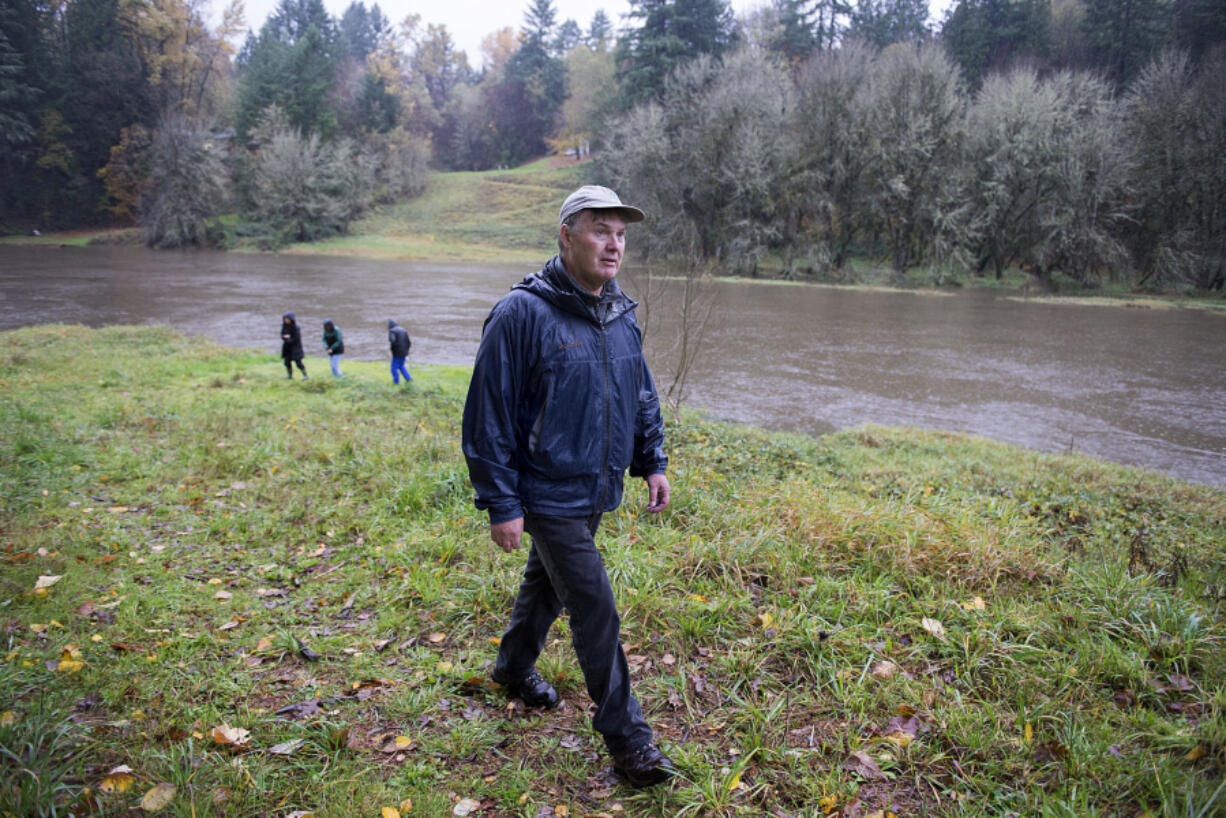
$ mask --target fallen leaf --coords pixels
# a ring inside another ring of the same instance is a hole
[[[921,619],[921,626],[930,634],[941,639],[945,636],[945,629],[941,622],[931,618],[925,617]]]
[[[569,814],[568,808],[565,804],[561,804],[554,807],[553,814],[559,818],[566,818]]]
[[[210,734],[210,738],[216,743],[229,746],[238,747],[242,747],[246,745],[250,738],[250,731],[240,728],[231,727],[223,723],[223,724],[213,728]]]
[[[381,818],[401,818],[401,814],[396,807],[386,806],[381,809]]]
[[[15,711],[10,710],[0,713],[0,726],[12,726],[17,720],[17,715]]]
[[[173,785],[165,782],[161,782],[147,792],[143,797],[140,803],[140,807],[147,812],[154,813],[160,811],[169,805],[177,793],[177,788]]]
[[[315,818],[315,814],[308,811],[294,811],[286,815],[285,818]]]
[[[773,616],[768,612],[763,612],[758,614],[757,618],[763,629],[769,628],[773,622]]]
[[[300,738],[294,739],[275,745],[267,750],[268,753],[285,756],[292,755],[306,740]]]
[[[1198,745],[1192,748],[1185,756],[1185,760],[1189,762],[1194,762],[1200,759],[1206,755],[1206,751],[1203,745]]]
[[[435,632],[428,635],[428,641],[434,644],[438,644],[446,640],[447,637],[445,633],[439,632]]]
[[[828,815],[835,811],[838,803],[838,797],[834,795],[821,797],[818,801],[818,805],[822,810],[824,815]]]
[[[75,672],[79,671],[83,668],[85,663],[81,660],[79,650],[76,645],[69,645],[64,648],[59,661],[55,668],[59,672]]]
[[[405,750],[411,747],[413,742],[408,736],[397,736],[385,742],[381,749],[382,753],[390,754]]]
[[[866,779],[871,781],[875,780],[882,781],[888,780],[888,776],[882,771],[874,759],[863,751],[855,751],[850,753],[842,768],[857,774]]]
[[[109,513],[115,514],[127,512],[130,509],[126,506],[118,506],[112,506],[107,509]]]
[[[402,813],[408,813],[412,812],[413,808],[413,801],[409,798],[405,798],[398,806]]]
[[[699,594],[689,594],[686,598],[688,601],[700,603],[704,603],[709,601],[707,597]]]
[[[123,792],[130,788],[135,781],[135,777],[130,767],[126,765],[121,765],[112,769],[102,781],[99,785],[99,789],[105,792]]]
[[[974,596],[971,600],[961,603],[961,606],[966,610],[979,610],[981,611],[986,609],[986,603],[981,596]]]
[[[456,803],[452,810],[452,815],[461,817],[469,815],[472,811],[480,806],[480,802],[477,799],[465,798]]]
[[[215,593],[213,598],[222,601],[230,600],[233,596],[233,593],[223,590],[221,590]]]
[[[33,590],[37,591],[50,588],[60,581],[63,577],[63,575],[40,575],[37,580]]]
[[[878,679],[885,680],[892,678],[897,672],[898,667],[894,662],[887,660],[882,660],[873,665],[870,672],[873,677]]]
[[[256,652],[263,652],[269,650],[273,645],[273,638],[265,636],[260,638],[257,642],[255,649]]]
[[[1032,743],[1033,739],[1033,728],[1031,723],[1027,722],[1024,726],[1023,735],[1024,743],[1028,745]]]

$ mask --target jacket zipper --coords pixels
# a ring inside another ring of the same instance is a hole
[[[608,466],[611,443],[611,400],[609,386],[607,330],[604,324],[600,323],[602,347],[602,370],[605,404],[605,422],[604,455],[600,479],[600,501],[596,513],[602,512],[606,503]]]

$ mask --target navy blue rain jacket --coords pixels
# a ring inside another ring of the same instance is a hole
[[[526,510],[541,515],[576,517],[615,510],[622,499],[624,471],[639,477],[666,472],[663,423],[654,384],[642,352],[641,332],[631,312],[637,304],[621,292],[614,279],[606,283],[597,306],[572,284],[557,255],[541,271],[525,278],[494,306],[485,324],[463,415],[463,447],[478,508],[489,511],[491,525],[517,518]]]

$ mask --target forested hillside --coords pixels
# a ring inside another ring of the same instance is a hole
[[[12,233],[109,223],[138,224],[151,246],[230,245],[242,238],[269,247],[346,233],[361,213],[420,193],[429,171],[505,168],[549,152],[600,158],[592,174],[652,208],[650,252],[698,268],[754,272],[768,255],[789,275],[837,278],[854,255],[880,260],[899,272],[964,268],[986,276],[1020,265],[1043,287],[1062,275],[1090,285],[1107,278],[1147,287],[1221,290],[1226,278],[1226,0],[958,0],[934,26],[925,0],[774,0],[738,17],[725,0],[632,0],[630,13],[616,22],[601,10],[590,21],[560,20],[551,0],[527,3],[521,28],[490,31],[478,56],[460,51],[446,28],[415,14],[397,22],[359,0],[333,18],[319,0],[283,0],[267,21],[245,21],[236,2],[210,27],[202,0],[9,0],[0,14],[0,229]]]

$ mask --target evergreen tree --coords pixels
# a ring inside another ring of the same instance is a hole
[[[988,72],[1008,68],[1016,59],[1026,56],[1042,56],[1048,52],[1050,4],[1049,0],[960,0],[947,15],[941,30],[941,38],[949,55],[959,66],[964,78],[972,89],[977,89]]]
[[[338,38],[335,26],[324,9],[321,0],[282,0],[276,12],[267,20],[257,36],[250,35],[239,56],[238,62],[241,72],[236,128],[244,139],[267,107],[276,103],[288,114],[290,126],[308,134],[317,133],[327,137],[335,133],[338,119],[329,96],[336,82],[338,67]]]
[[[563,57],[575,47],[584,41],[583,31],[574,19],[567,19],[557,30],[552,43],[552,50],[555,56]]]
[[[627,16],[636,23],[619,43],[617,48],[618,76],[627,106],[658,97],[671,73],[683,63],[705,53],[719,59],[735,41],[735,22],[727,0],[630,0],[631,10]]]
[[[360,63],[377,48],[379,39],[390,31],[390,24],[376,2],[368,12],[361,0],[354,0],[346,9],[338,23],[339,52],[347,57]]]
[[[927,34],[928,0],[859,0],[852,12],[848,34],[881,48],[896,42],[920,40]]]
[[[800,61],[808,57],[817,47],[817,39],[814,32],[813,17],[815,10],[810,0],[773,0],[772,9],[776,19],[773,36],[770,37],[769,47],[790,61]]]
[[[1084,0],[1086,11],[1083,26],[1092,48],[1095,63],[1118,87],[1122,87],[1159,51],[1171,28],[1171,7],[1168,0]]]
[[[589,27],[586,42],[593,51],[606,51],[613,34],[612,24],[603,9],[598,9],[594,14]]]
[[[1226,0],[1175,0],[1173,9],[1174,19],[1174,38],[1177,45],[1188,50],[1193,60],[1198,60],[1212,48],[1226,46]]]

